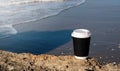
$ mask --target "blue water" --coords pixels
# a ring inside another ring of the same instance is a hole
[[[62,1],[64,0],[58,1],[57,0],[55,1],[46,2],[38,0],[13,0],[15,1],[11,0],[0,0],[0,38],[4,38],[9,36],[12,35],[17,34],[17,30],[12,26],[14,25],[24,23],[30,22],[32,21],[36,21],[41,19],[46,18],[50,16],[53,16],[58,14],[62,11],[72,7],[77,6],[85,2],[85,0],[68,0]]]
[[[72,30],[61,30],[59,31],[51,31],[37,32],[33,31],[29,32],[19,33],[16,35],[11,36],[10,38],[2,39],[0,42],[0,48],[1,50],[5,50],[15,52],[21,53],[23,52],[37,54],[45,53],[52,50],[52,49],[56,49],[55,48],[68,42],[71,40],[71,35],[70,37]]]
[[[66,43],[70,41],[71,39],[71,34],[72,30],[68,30],[50,31],[41,31],[39,32],[33,31],[18,33],[18,31],[12,26],[25,23],[29,24],[29,22],[31,22],[39,20],[50,17],[56,15],[57,15],[61,12],[72,7],[78,6],[79,5],[85,2],[85,0],[72,0],[50,1],[46,2],[38,0],[13,0],[0,0],[0,50],[4,50],[21,53],[23,52],[27,52],[35,54],[39,54],[48,52],[53,49],[57,48],[57,47]],[[20,28],[24,27],[25,26],[21,26]],[[40,22],[39,24],[41,24]]]

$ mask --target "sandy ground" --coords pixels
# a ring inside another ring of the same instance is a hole
[[[113,63],[105,64],[105,65],[100,63],[97,59],[93,58],[87,58],[89,59],[80,60],[73,57],[75,56],[62,56],[48,55],[44,54],[40,55],[35,55],[27,53],[18,54],[9,52],[3,51],[0,50],[0,71],[120,71],[120,64]]]

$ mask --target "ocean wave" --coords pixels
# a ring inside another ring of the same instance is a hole
[[[14,29],[12,25],[0,25],[0,39],[7,37],[10,35],[18,34],[17,33],[16,29]]]
[[[32,3],[39,2],[63,2],[68,0],[0,0],[0,6],[6,6],[11,5],[24,4]]]
[[[61,12],[72,7],[77,6],[85,2],[85,0],[67,0],[63,2],[38,2],[34,3],[26,4],[11,6],[0,7],[0,38],[5,36],[5,35],[9,36],[7,35],[12,35],[17,33],[16,29],[12,26],[14,25],[23,23],[27,23],[30,22],[35,21],[46,18],[56,15],[57,15]],[[19,1],[17,2],[29,1],[27,0],[22,0],[24,1],[18,0],[9,0],[14,2]],[[2,0],[5,1],[7,2],[7,0]],[[1,4],[1,0],[0,0],[0,2]],[[40,1],[42,0],[37,0]],[[34,0],[30,0],[32,1]]]

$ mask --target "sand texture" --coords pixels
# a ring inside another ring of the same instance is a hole
[[[0,51],[0,71],[120,71],[120,64],[109,63],[109,64],[102,65],[97,59],[93,58],[89,58],[85,60],[83,60],[75,59],[74,56],[63,56],[47,55],[48,54],[35,55],[27,53],[23,53],[19,54],[5,51]]]

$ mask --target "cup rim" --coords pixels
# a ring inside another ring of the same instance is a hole
[[[85,29],[77,29],[73,30],[73,31],[71,35],[72,37],[79,38],[87,38],[91,36],[91,32],[89,30]]]

